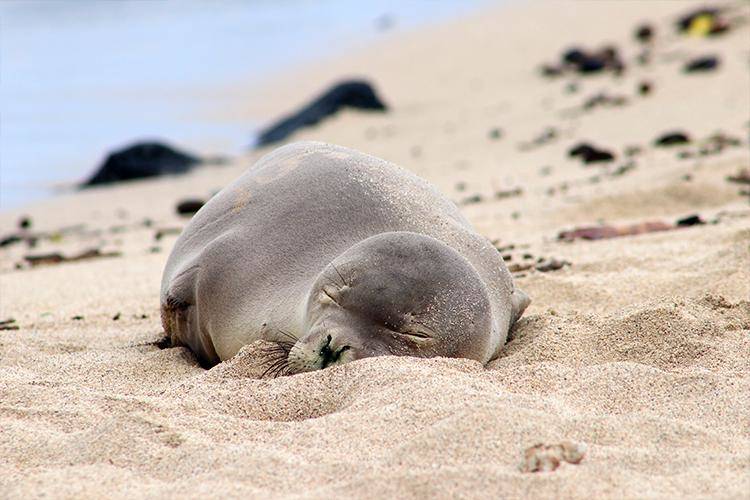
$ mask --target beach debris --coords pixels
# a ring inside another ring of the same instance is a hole
[[[651,25],[647,23],[643,23],[636,27],[634,34],[635,39],[639,42],[645,44],[651,43],[655,35],[655,28]]]
[[[28,216],[23,216],[19,219],[18,226],[19,228],[23,230],[27,230],[31,228],[32,224],[32,219]]]
[[[633,161],[629,161],[619,166],[608,175],[611,177],[619,177],[636,168],[636,163]]]
[[[698,37],[706,37],[721,34],[727,32],[730,28],[730,24],[727,19],[723,16],[721,9],[702,7],[692,11],[680,17],[677,22],[677,26],[678,32],[691,36]]]
[[[512,189],[496,191],[494,195],[495,199],[504,199],[519,196],[523,194],[522,188],[518,187]]]
[[[573,94],[578,92],[580,88],[577,82],[569,82],[565,87],[565,92],[569,94]]]
[[[579,157],[585,164],[614,161],[615,157],[613,153],[603,149],[599,149],[589,143],[580,143],[574,146],[567,152],[570,157]]]
[[[552,127],[546,127],[545,129],[530,141],[519,144],[519,149],[523,151],[529,150],[549,143],[555,140],[559,136],[559,132],[556,128]]]
[[[561,269],[566,266],[570,266],[572,264],[568,261],[552,258],[547,260],[541,259],[539,263],[535,267],[536,271],[545,272],[555,271]]]
[[[182,233],[182,228],[178,227],[172,227],[168,228],[161,228],[156,231],[154,235],[154,238],[157,242],[166,236],[171,235],[178,235]]]
[[[665,146],[695,144],[695,148],[683,148],[677,154],[678,159],[687,159],[699,156],[707,156],[720,154],[727,148],[742,146],[743,142],[739,139],[728,135],[722,132],[717,132],[702,140],[694,141],[685,134],[681,132],[672,132],[664,135],[654,141],[655,146]]]
[[[529,270],[534,267],[534,263],[533,262],[531,263],[513,263],[507,266],[509,272],[514,273],[516,273]]]
[[[516,261],[514,261],[511,251],[516,248],[513,244],[503,247],[496,247],[507,264],[507,269],[517,278],[520,272],[526,275],[528,271],[549,272],[556,271],[572,264],[568,261],[551,257],[535,257],[531,254],[527,252],[520,255],[516,254]]]
[[[722,132],[716,132],[710,136],[706,139],[706,143],[716,147],[720,149],[727,147],[737,147],[742,145],[742,141],[738,138],[729,136]]]
[[[5,320],[0,320],[0,330],[19,330],[20,327],[16,324],[16,320],[14,318],[10,318]]]
[[[703,56],[692,59],[686,62],[683,68],[684,73],[689,73],[711,71],[717,69],[720,63],[720,59],[716,56],[711,55],[709,56]]]
[[[727,181],[740,184],[750,184],[750,169],[746,168],[742,168],[736,174],[725,177]]]
[[[663,134],[654,140],[654,145],[660,147],[665,147],[684,144],[690,143],[691,141],[689,137],[686,133],[679,131],[672,131]]]
[[[617,48],[613,46],[604,46],[598,50],[590,51],[580,47],[573,47],[564,52],[561,57],[559,63],[555,64],[544,64],[542,67],[542,75],[551,77],[557,76],[567,73],[575,73],[584,75],[606,71],[610,71],[617,75],[621,74],[625,68]]]
[[[17,234],[10,234],[0,239],[0,247],[3,247],[11,245],[25,240],[23,238]]]
[[[297,112],[283,118],[261,131],[256,141],[256,148],[281,141],[291,135],[299,129],[316,124],[344,108],[383,112],[389,109],[378,96],[372,85],[364,80],[347,80],[335,84]]]
[[[565,241],[573,241],[578,239],[593,240],[607,239],[625,236],[629,236],[674,229],[675,226],[659,221],[650,221],[620,227],[604,225],[579,227],[568,231],[563,231],[558,234],[558,239]]]
[[[176,206],[176,210],[179,215],[184,215],[191,216],[195,214],[205,204],[204,200],[193,198],[189,199],[181,200]]]
[[[631,157],[636,156],[642,153],[643,152],[643,148],[641,146],[637,145],[630,145],[626,147],[625,146],[624,152],[625,156],[630,158]]]
[[[461,205],[467,205],[479,203],[483,201],[483,197],[479,194],[474,194],[476,195],[472,195],[465,198],[461,201]]]
[[[694,215],[687,216],[677,220],[675,224],[679,227],[687,227],[695,225],[702,225],[707,223],[697,214],[692,214]]]
[[[204,161],[199,158],[160,142],[140,142],[110,153],[94,175],[84,183],[82,187],[111,183],[128,180],[174,174],[185,173]]]
[[[518,468],[524,473],[543,472],[550,472],[555,470],[564,462],[572,464],[579,464],[583,459],[587,451],[587,447],[585,443],[575,443],[571,441],[565,441],[554,445],[546,445],[542,443],[538,443],[530,447],[525,450],[523,460]]]
[[[75,321],[80,321],[84,320],[84,316],[80,315],[74,315],[71,319]]]
[[[500,139],[502,135],[502,129],[496,127],[491,129],[490,130],[488,134],[489,138],[495,140]]]
[[[593,95],[585,100],[582,105],[582,109],[587,110],[591,110],[598,107],[617,107],[625,105],[628,101],[625,96],[611,96],[603,92]]]
[[[639,95],[644,96],[648,95],[652,92],[653,88],[653,84],[649,81],[643,80],[645,81],[642,81],[638,84],[637,91]]]
[[[33,255],[28,255],[23,257],[24,259],[32,268],[40,265],[48,265],[99,258],[112,257],[118,257],[122,255],[121,252],[116,251],[108,252],[103,252],[99,249],[90,249],[73,256],[67,257],[59,253],[53,253]]]
[[[112,318],[113,321],[118,321],[121,317],[121,313],[119,312],[117,312]]]

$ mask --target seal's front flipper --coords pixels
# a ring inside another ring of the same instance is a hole
[[[523,313],[530,303],[530,299],[527,294],[518,288],[515,288],[511,296],[512,311],[511,312],[511,326],[521,317]]]
[[[195,298],[199,275],[200,267],[194,266],[183,271],[172,279],[162,296],[161,305],[161,315],[163,328],[170,339],[173,346],[187,346],[195,353],[202,366],[207,367],[213,366],[219,362],[212,341],[201,330]]]

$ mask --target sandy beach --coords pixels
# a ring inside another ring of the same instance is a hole
[[[0,404],[0,498],[262,497],[266,498],[748,498],[750,478],[750,4],[723,1],[732,28],[716,37],[678,34],[674,21],[703,3],[676,1],[575,1],[503,5],[457,21],[388,36],[368,48],[280,74],[261,85],[223,88],[231,109],[217,109],[196,120],[266,122],[295,109],[334,81],[351,76],[369,78],[391,109],[385,114],[345,111],[292,137],[345,145],[399,164],[431,182],[456,203],[478,231],[497,245],[515,279],[533,300],[500,357],[486,365],[459,359],[373,358],[306,374],[264,380],[261,344],[248,345],[234,358],[205,371],[186,348],[160,348],[159,283],[170,249],[188,219],[175,214],[175,204],[186,198],[208,199],[272,148],[253,151],[222,166],[205,166],[183,176],[131,182],[72,193],[0,213],[0,237],[17,233],[35,240],[0,247]],[[540,69],[573,45],[594,49],[609,44],[617,47],[626,67],[622,74],[543,76]],[[553,446],[569,441],[586,450],[578,464],[562,460],[556,470],[529,472],[523,466],[526,450],[538,444]],[[613,153],[613,161],[586,164],[568,152],[582,141]],[[24,257],[54,253],[72,257],[94,248],[105,256],[34,266]],[[709,55],[719,58],[717,69],[686,74],[683,68],[691,59]],[[592,240],[605,226],[621,232],[639,233],[647,222],[662,230]],[[691,141],[667,147],[655,146],[657,138],[679,131]],[[645,22],[654,27],[654,40],[645,45],[634,39],[636,27]],[[17,229],[22,217],[30,218],[31,228]],[[637,60],[648,46],[648,63]]]

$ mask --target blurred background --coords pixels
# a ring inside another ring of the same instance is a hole
[[[470,13],[491,2],[484,0],[285,0],[281,1],[247,0],[132,0],[104,1],[50,0],[3,0],[0,9],[0,209],[17,207],[69,188],[91,175],[110,151],[143,139],[164,140],[202,154],[236,154],[249,148],[260,124],[235,120],[206,119],[210,109],[231,106],[226,89],[256,82],[294,65],[311,63],[364,45],[378,37]]]

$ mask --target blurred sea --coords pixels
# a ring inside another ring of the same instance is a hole
[[[488,0],[146,0],[17,0],[0,0],[0,209],[18,206],[48,196],[89,176],[109,151],[138,139],[156,138],[197,153],[236,154],[249,146],[260,123],[220,123],[195,118],[202,112],[228,104],[218,89],[228,84],[249,83],[286,68],[363,45],[393,31],[400,31],[465,14],[486,4]]]

